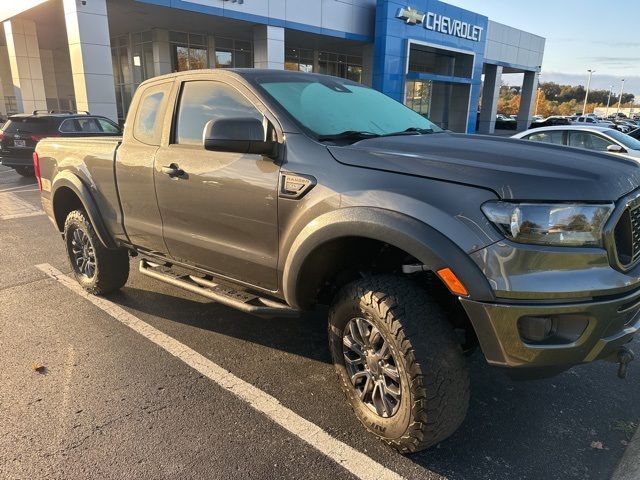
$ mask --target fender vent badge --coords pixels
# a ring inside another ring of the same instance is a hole
[[[280,182],[279,195],[281,198],[300,199],[316,185],[316,180],[313,176],[291,173],[281,173]]]

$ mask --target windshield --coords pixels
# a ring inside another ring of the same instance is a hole
[[[329,137],[351,132],[365,133],[374,136],[397,134],[403,132],[427,133],[444,131],[424,117],[398,102],[377,91],[350,81],[329,77],[309,77],[297,79],[288,78],[284,79],[271,78],[257,79],[260,86],[279,104],[302,125],[319,137]]]
[[[623,145],[627,148],[633,150],[640,150],[640,141],[628,135],[617,130],[610,129],[612,130],[607,130],[606,134],[617,141]]]

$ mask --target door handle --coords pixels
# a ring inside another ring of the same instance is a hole
[[[165,166],[161,167],[161,171],[162,173],[167,175],[172,178],[185,178],[186,174],[184,170],[180,169],[177,164],[173,163],[172,162],[169,166]]]

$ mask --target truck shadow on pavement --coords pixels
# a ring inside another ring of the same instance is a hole
[[[205,299],[198,301],[163,293],[126,287],[122,291],[113,294],[108,297],[122,306],[132,308],[144,313],[194,327],[309,358],[316,361],[331,363],[331,358],[328,349],[328,340],[325,320],[326,312],[322,311],[307,313],[301,318],[261,318],[247,314]]]
[[[407,457],[414,463],[451,479],[609,479],[625,449],[625,443],[632,433],[632,425],[640,420],[640,365],[631,364],[628,378],[624,381],[617,378],[615,364],[601,362],[577,367],[554,378],[529,381],[513,381],[501,372],[487,365],[478,350],[469,358],[472,383],[470,408],[465,422],[454,435],[433,448]],[[262,319],[219,305],[126,286],[123,291],[109,296],[111,300],[121,305],[156,317],[306,357],[320,362],[331,363],[327,346],[326,311],[321,310],[305,315],[299,319]],[[640,350],[640,343],[636,338],[633,345]]]

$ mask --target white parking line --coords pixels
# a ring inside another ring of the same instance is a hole
[[[31,186],[33,185],[23,185],[21,186],[16,186],[0,190],[0,193],[3,193],[11,191],[15,191],[19,190],[22,192],[23,191],[36,191],[39,189],[36,187]],[[20,190],[22,189],[24,189],[25,190]]]
[[[40,264],[35,267],[84,298],[122,323],[162,348],[217,384],[238,397],[282,427],[306,442],[355,476],[363,480],[400,480],[404,478],[355,449],[331,436],[318,426],[300,416],[280,403],[277,399],[239,378],[189,347],[151,326],[109,300],[89,294],[75,281],[48,264]]]
[[[38,216],[45,215],[45,212],[41,211],[40,211],[35,212],[23,213],[18,214],[14,214],[0,215],[0,220],[10,220],[23,218],[28,217]]]
[[[4,192],[0,197],[0,220],[7,220],[40,215],[44,215],[42,208],[24,200],[17,196],[15,192]]]

